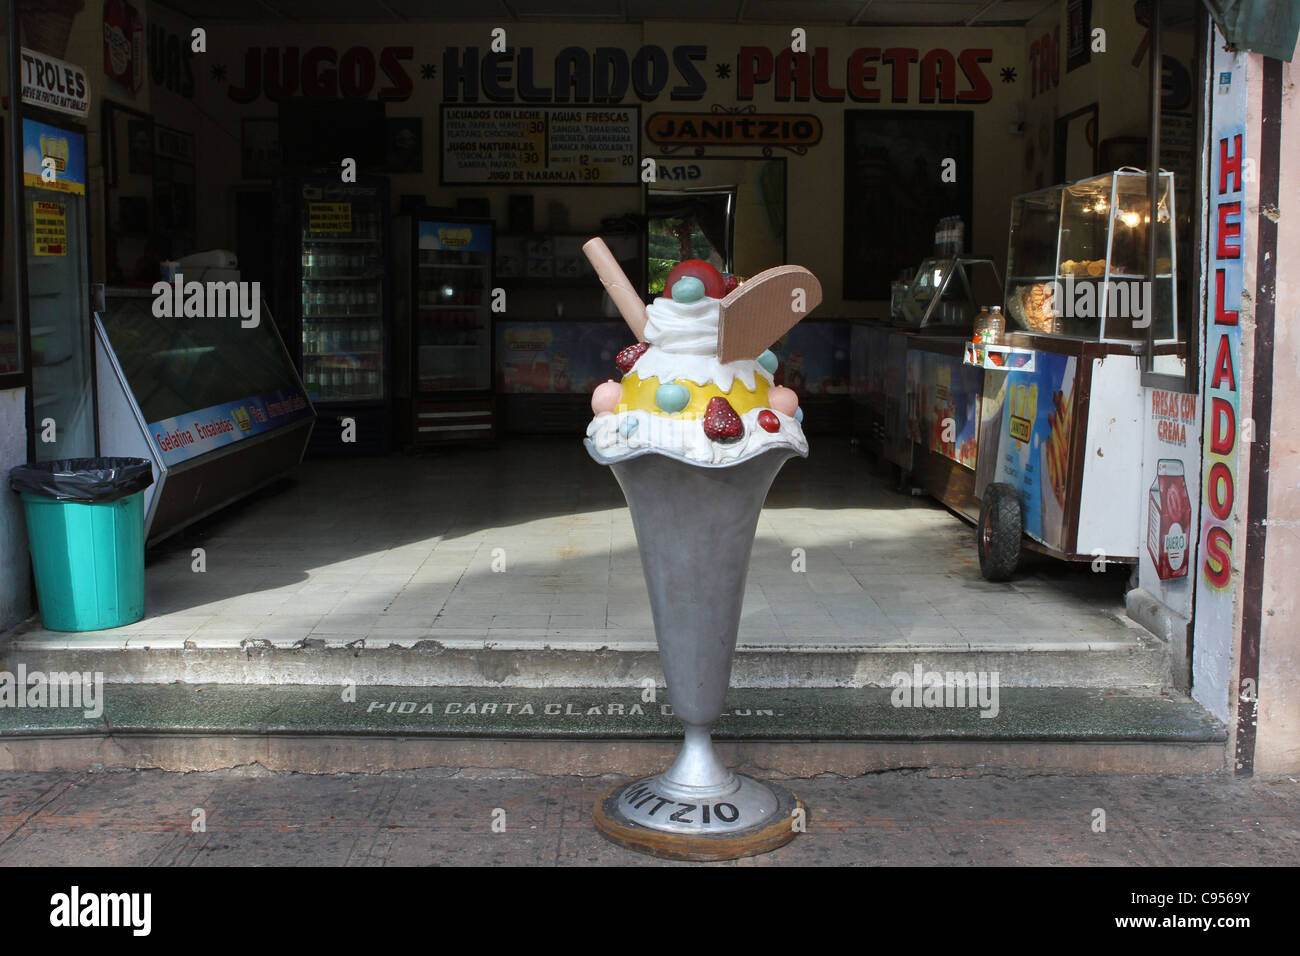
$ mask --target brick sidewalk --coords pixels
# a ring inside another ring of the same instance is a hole
[[[593,865],[660,864],[605,842],[591,827],[590,805],[616,778],[545,777],[500,771],[424,770],[369,775],[272,773],[257,769],[183,774],[153,771],[81,773],[0,773],[0,866],[43,865],[484,865]],[[851,779],[824,777],[790,782],[811,809],[808,832],[774,854],[737,862],[743,865],[1295,865],[1300,862],[1300,785],[1294,778],[1241,780],[1229,777],[1067,776],[932,778],[919,773],[894,772]],[[1105,811],[1106,832],[1092,832],[1095,809]],[[494,810],[504,810],[505,832],[493,833]],[[207,830],[194,832],[195,810],[202,810]]]

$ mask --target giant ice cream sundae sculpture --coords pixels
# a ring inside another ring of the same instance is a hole
[[[697,259],[679,264],[670,274],[662,296],[646,307],[600,238],[584,247],[606,289],[639,341],[617,355],[622,382],[607,381],[595,390],[585,446],[596,461],[610,466],[626,497],[639,544],[661,658],[674,713],[685,727],[685,742],[674,764],[664,773],[618,786],[599,800],[594,813],[598,830],[614,841],[656,855],[688,859],[726,859],[770,850],[792,839],[798,799],[785,788],[731,772],[714,753],[709,731],[722,711],[740,619],[745,580],[760,509],[777,472],[789,457],[807,455],[797,395],[772,380],[778,362],[768,347],[822,301],[819,280],[801,266],[779,266],[738,284]]]

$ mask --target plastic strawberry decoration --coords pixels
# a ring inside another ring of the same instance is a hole
[[[625,374],[631,371],[637,361],[650,346],[645,342],[639,342],[618,352],[615,359],[616,366]]]
[[[703,421],[703,428],[706,435],[711,440],[722,443],[737,441],[744,436],[744,427],[742,421],[728,401],[721,396],[711,398],[707,406]]]

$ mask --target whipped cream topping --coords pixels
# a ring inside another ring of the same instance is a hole
[[[698,385],[715,384],[724,391],[731,391],[734,382],[737,378],[751,391],[757,390],[756,376],[760,376],[771,386],[774,381],[772,375],[754,360],[744,360],[723,364],[715,355],[673,354],[653,344],[638,360],[632,370],[640,379],[655,377],[663,384],[676,380],[693,382]]]
[[[665,297],[659,297],[646,308],[647,322],[643,331],[646,341],[669,353],[707,356],[716,354],[720,316],[720,301],[706,296],[694,302],[684,304]]]
[[[691,303],[682,303],[660,296],[646,308],[648,320],[643,332],[645,339],[651,346],[638,360],[633,370],[642,379],[654,377],[664,384],[674,380],[690,381],[698,385],[715,384],[725,391],[731,391],[735,379],[739,378],[750,391],[757,389],[755,375],[761,375],[769,385],[773,384],[773,376],[752,359],[723,364],[717,357],[718,326],[720,319],[720,300],[706,297]]]
[[[705,435],[700,420],[670,418],[652,415],[642,410],[597,415],[586,430],[589,443],[598,461],[606,462],[624,459],[648,452],[654,452],[705,465],[724,465],[731,464],[773,448],[788,448],[806,458],[808,445],[799,421],[775,411],[780,427],[776,433],[767,432],[756,420],[763,409],[752,409],[741,417],[745,433],[740,440],[728,443],[714,442]]]

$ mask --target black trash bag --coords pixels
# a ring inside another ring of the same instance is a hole
[[[79,458],[24,464],[10,470],[10,485],[12,490],[58,500],[85,503],[103,503],[115,501],[143,490],[153,483],[151,461],[139,458]]]

